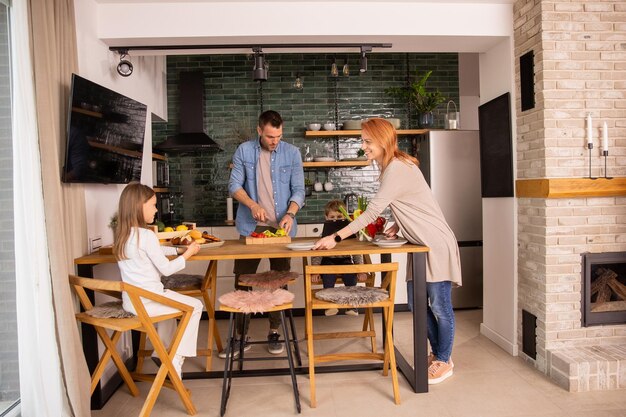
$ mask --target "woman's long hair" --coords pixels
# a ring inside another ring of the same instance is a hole
[[[372,141],[383,149],[383,156],[382,165],[380,168],[382,174],[391,161],[395,158],[406,163],[412,163],[418,166],[419,164],[418,160],[405,152],[399,150],[396,130],[390,122],[381,118],[372,118],[362,123],[362,133],[366,133]]]
[[[113,253],[117,260],[121,260],[126,259],[124,248],[130,236],[132,228],[148,228],[143,213],[143,205],[156,194],[149,186],[134,182],[127,185],[121,194],[119,201],[118,216],[113,247]]]

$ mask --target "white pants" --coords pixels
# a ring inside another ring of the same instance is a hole
[[[166,290],[162,295],[168,298],[185,304],[194,307],[193,311],[178,348],[176,352],[177,355],[188,357],[195,357],[197,354],[197,339],[199,324],[203,308],[203,303],[198,299],[169,290]],[[158,334],[166,349],[172,340],[177,326],[177,322],[174,318],[156,324],[155,326]],[[156,316],[180,311],[176,309],[142,297],[145,308],[149,316]],[[130,302],[124,302],[124,309],[137,314]]]

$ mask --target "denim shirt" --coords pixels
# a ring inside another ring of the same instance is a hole
[[[303,165],[299,149],[291,144],[281,141],[271,154],[270,159],[271,179],[275,204],[275,215],[279,222],[285,214],[291,201],[295,202],[299,208],[303,207],[305,198]],[[228,191],[231,196],[242,187],[251,199],[258,202],[257,177],[257,167],[261,149],[260,140],[256,138],[241,144],[234,153],[233,160],[233,168],[230,175]],[[256,223],[249,208],[243,204],[238,204],[236,216],[236,226],[240,235],[249,236],[255,229]],[[295,219],[290,234],[293,238],[297,231],[297,223]]]

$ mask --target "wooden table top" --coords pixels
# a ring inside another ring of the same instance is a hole
[[[335,256],[340,255],[402,253],[429,252],[429,247],[409,243],[395,248],[383,248],[368,242],[355,239],[348,239],[337,244],[335,248],[328,250],[312,251],[292,250],[286,247],[287,244],[264,244],[246,245],[243,240],[226,240],[224,246],[202,249],[188,260],[190,261],[201,260],[205,261],[216,260],[241,259],[270,258],[298,258],[312,256]],[[94,254],[83,256],[74,260],[75,265],[91,265],[111,263],[117,263],[113,255]],[[318,238],[294,238],[291,243],[302,242],[315,242]]]

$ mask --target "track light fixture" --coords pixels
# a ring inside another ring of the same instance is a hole
[[[371,52],[373,47],[369,46],[361,46],[361,55],[359,60],[360,66],[360,70],[359,68],[360,73],[364,73],[367,72],[368,67],[367,63],[367,59],[366,52]]]
[[[256,47],[252,49],[255,54],[254,58],[253,77],[253,81],[266,81],[268,78],[268,65],[265,61],[264,55],[261,47]]]
[[[131,75],[133,71],[133,66],[131,62],[129,60],[125,59],[128,55],[128,51],[124,50],[119,52],[120,56],[120,61],[117,66],[117,71],[120,76],[127,77]]]

